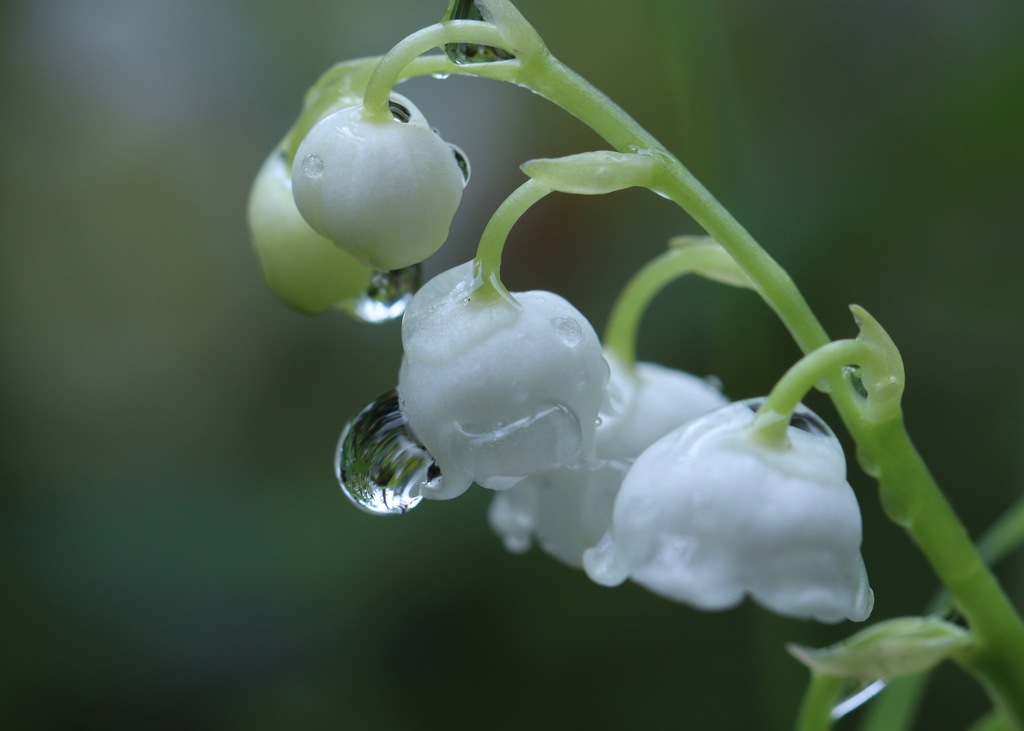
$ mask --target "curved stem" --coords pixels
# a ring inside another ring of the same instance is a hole
[[[784,448],[788,443],[787,431],[791,416],[804,397],[822,379],[832,376],[844,366],[850,364],[860,364],[866,359],[871,357],[871,346],[859,340],[841,340],[831,342],[805,356],[790,368],[776,384],[758,410],[752,426],[753,436],[762,444]]]
[[[420,55],[437,47],[453,43],[477,43],[482,45],[501,46],[505,40],[503,35],[493,24],[477,21],[451,21],[432,25],[414,33],[400,42],[382,58],[370,78],[364,96],[365,114],[370,118],[388,119],[388,103],[390,91],[401,77],[402,71]],[[503,63],[516,64],[516,60]]]
[[[813,672],[802,700],[795,726],[796,731],[827,731],[833,727],[831,712],[844,681],[841,677],[823,675]]]
[[[884,421],[863,419],[853,390],[840,388],[841,375],[831,376],[832,399],[855,441],[872,456],[880,482],[883,506],[894,521],[905,527],[949,591],[954,603],[968,621],[979,642],[963,664],[980,679],[998,707],[1024,731],[1024,624],[986,566],[907,435],[900,413]],[[652,186],[673,200],[726,249],[783,322],[803,352],[809,353],[830,342],[827,334],[790,277],[678,160],[670,156],[671,163],[659,184]],[[541,48],[537,53],[521,54],[517,60],[475,65],[463,69],[467,74],[482,75],[477,68],[508,64],[514,70],[509,79],[543,95],[581,120],[622,152],[638,149],[666,150],[662,145],[610,99]],[[435,45],[456,42],[472,42],[501,47],[501,33],[490,24],[473,24],[480,34],[445,30],[473,22],[459,21],[430,27],[408,38],[386,56],[372,76],[364,100],[371,113],[386,114],[387,94],[409,60]]]
[[[658,293],[671,282],[690,273],[721,272],[736,269],[734,260],[716,244],[695,244],[674,247],[649,262],[635,274],[625,286],[614,304],[603,338],[604,346],[626,368],[631,369],[635,366],[637,334],[640,322],[649,304]],[[743,280],[729,282],[738,285]]]
[[[531,179],[520,186],[498,207],[486,226],[479,243],[474,265],[474,272],[479,283],[475,296],[485,301],[492,298],[511,298],[500,278],[501,259],[505,243],[512,228],[522,215],[532,206],[552,191],[547,187]]]

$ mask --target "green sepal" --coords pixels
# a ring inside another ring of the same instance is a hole
[[[928,671],[943,661],[970,647],[973,641],[972,635],[965,629],[936,617],[906,617],[880,622],[833,646],[817,649],[791,644],[786,649],[798,660],[819,674],[862,680],[892,679]]]
[[[705,236],[684,235],[671,238],[668,243],[669,249],[684,250],[692,263],[692,271],[697,275],[716,282],[740,288],[754,289],[753,283],[732,257],[713,237]]]
[[[522,171],[531,178],[553,190],[566,193],[588,195],[606,194],[633,187],[653,187],[659,178],[665,162],[664,154],[655,151],[621,152],[603,150],[577,154],[559,158],[545,158],[528,161],[521,166]]]
[[[302,112],[285,137],[283,146],[289,168],[293,161],[296,150],[311,128],[322,118],[335,111],[360,104],[370,77],[378,64],[381,57],[377,56],[349,60],[336,64],[323,73],[304,95]]]
[[[859,378],[867,393],[869,413],[878,418],[883,418],[887,413],[898,412],[905,384],[905,373],[902,358],[893,340],[877,321],[863,308],[857,305],[851,305],[850,309],[860,330],[857,339],[871,346],[874,357],[865,360],[860,365]]]

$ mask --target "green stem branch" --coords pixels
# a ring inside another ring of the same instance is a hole
[[[796,731],[827,731],[833,727],[831,713],[845,679],[812,672],[810,679],[800,706],[795,727]]]

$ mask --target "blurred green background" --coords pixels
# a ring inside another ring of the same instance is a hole
[[[379,53],[444,12],[445,0],[342,2],[263,0],[9,0],[0,6],[3,33],[0,294],[2,448],[0,725],[13,729],[246,729],[637,728],[780,729],[790,726],[806,675],[782,644],[825,644],[854,630],[779,619],[753,606],[711,615],[666,602],[634,586],[605,590],[540,554],[508,555],[486,525],[487,494],[480,488],[451,503],[428,503],[403,518],[379,519],[356,512],[340,495],[330,469],[335,441],[346,420],[397,380],[399,325],[371,327],[332,315],[309,319],[281,307],[265,289],[245,228],[245,202],[254,172],[296,115],[303,90],[337,59]],[[846,304],[862,303],[892,332],[906,359],[908,421],[915,439],[973,534],[981,533],[1022,492],[1024,431],[1024,4],[1017,0],[838,0],[833,2],[521,0],[520,6],[556,54],[610,94],[677,153],[790,271],[835,337],[855,333]],[[514,230],[504,265],[510,288],[551,288],[572,299],[600,329],[624,277],[695,224],[658,197],[633,191],[602,199],[552,196]],[[468,258],[490,212],[524,178],[516,166],[531,157],[582,151],[599,143],[576,122],[521,89],[454,78],[411,82],[404,87],[443,134],[467,151],[474,173],[447,245],[427,266],[431,274]],[[783,330],[752,295],[687,281],[663,293],[643,326],[641,356],[719,378],[736,399],[763,394],[797,355]],[[865,514],[865,557],[876,594],[876,620],[920,611],[935,587],[930,571],[904,536],[881,517],[872,483],[850,466]],[[936,677],[921,728],[960,728],[985,709],[985,697],[952,667]],[[1024,568],[1018,556],[1000,572],[1018,601],[1024,594]]]

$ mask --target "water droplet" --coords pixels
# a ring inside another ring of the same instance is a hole
[[[503,49],[480,44],[464,43],[445,44],[444,50],[449,59],[456,64],[484,63],[514,59],[516,57]],[[443,20],[485,20],[474,0],[455,0]]]
[[[409,123],[412,117],[410,110],[402,104],[392,99],[393,100],[389,100],[389,108],[394,118],[398,121],[404,123]]]
[[[358,320],[376,324],[402,317],[408,304],[419,287],[422,279],[420,263],[409,267],[392,271],[375,271],[366,290],[355,299],[341,304],[339,308]]]
[[[470,164],[468,158],[462,150],[458,146],[449,143],[450,148],[451,148],[456,162],[463,176],[463,187],[466,187],[470,179],[471,171]]]
[[[301,169],[304,175],[310,178],[318,178],[323,174],[324,168],[324,164],[321,158],[315,154],[309,154],[303,158],[301,165]]]
[[[843,367],[843,374],[854,390],[861,398],[868,398],[868,393],[867,389],[863,382],[860,366],[854,365],[848,365]]]
[[[886,682],[882,680],[876,680],[869,683],[854,681],[849,681],[843,691],[840,699],[833,708],[830,714],[831,720],[836,721],[858,708],[877,695],[886,687]]]
[[[582,341],[582,331],[578,322],[571,318],[560,317],[551,319],[550,322],[560,339],[569,347],[575,347]]]
[[[475,478],[476,483],[492,489],[505,489],[521,481],[525,476],[556,467],[576,465],[580,463],[583,444],[583,431],[578,417],[563,404],[544,406],[522,417],[496,424],[477,424],[460,421],[456,422],[447,447],[457,465]]]
[[[399,407],[397,391],[390,391],[373,402],[347,424],[340,438],[335,461],[335,472],[343,493],[360,509],[373,514],[402,514],[415,507],[422,499],[424,490],[434,490],[440,487],[441,472],[429,453],[413,436]]]
[[[803,404],[799,404],[791,416],[789,426],[816,436],[833,437],[833,433],[826,423]],[[745,400],[744,402],[752,411],[757,412],[765,401],[764,396]]]

